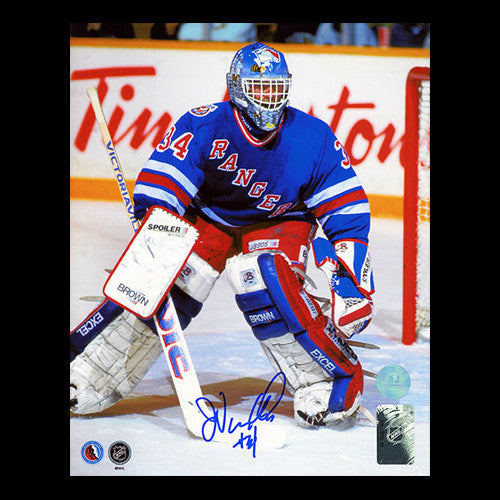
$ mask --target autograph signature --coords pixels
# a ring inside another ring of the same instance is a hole
[[[218,393],[222,397],[224,404],[221,416],[221,410],[214,408],[213,404],[205,397],[197,398],[196,403],[200,411],[205,418],[202,428],[202,435],[204,440],[208,442],[213,440],[217,432],[232,434],[239,430],[240,434],[239,438],[232,448],[240,447],[242,449],[251,449],[253,458],[256,458],[257,428],[256,422],[261,421],[272,422],[275,416],[272,413],[281,400],[285,390],[286,378],[283,372],[278,372],[271,380],[263,393],[259,394],[251,409],[247,421],[236,421],[232,416],[227,422],[226,407],[226,398],[222,391]],[[268,406],[272,397],[268,392],[271,386],[277,378],[282,378],[282,388],[278,398],[269,409]],[[208,408],[203,404],[200,405],[200,401],[207,403]],[[208,415],[204,412],[208,409]]]

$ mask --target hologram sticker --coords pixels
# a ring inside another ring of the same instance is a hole
[[[415,436],[414,407],[410,404],[382,404],[377,406],[377,464],[402,464],[409,465],[414,463],[415,457]]]

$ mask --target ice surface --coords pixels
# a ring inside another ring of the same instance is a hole
[[[70,474],[75,475],[111,476],[156,475],[428,475],[430,471],[430,343],[422,343],[406,346],[401,344],[402,251],[402,221],[375,218],[372,222],[370,249],[374,263],[376,293],[374,297],[376,312],[370,326],[356,339],[380,345],[380,350],[355,349],[365,369],[376,372],[388,364],[401,364],[411,375],[410,391],[397,402],[415,405],[415,463],[411,465],[377,465],[375,428],[363,415],[355,427],[344,431],[327,429],[311,430],[301,428],[294,422],[292,399],[285,395],[276,410],[275,423],[287,429],[286,445],[279,449],[268,449],[256,443],[256,458],[248,449],[190,438],[186,432],[165,359],[161,356],[129,397],[101,414],[70,419]],[[225,394],[229,411],[245,419],[257,396],[264,391],[274,372],[236,305],[226,277],[222,274],[202,311],[185,332],[188,344],[204,395],[215,401],[220,401],[220,390]],[[104,269],[113,267],[132,235],[132,229],[121,203],[71,200],[70,210],[70,328],[76,327],[97,304],[79,300],[80,296],[100,295],[107,275]],[[98,464],[87,464],[81,457],[82,444],[91,440],[100,442],[106,455],[111,442],[122,440],[129,444],[132,454],[130,461],[119,469],[105,456]],[[365,377],[365,387],[362,404],[375,416],[377,404],[396,402],[380,396],[374,379]],[[321,272],[311,268],[309,272],[321,290],[325,290]]]

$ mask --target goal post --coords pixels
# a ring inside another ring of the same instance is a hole
[[[403,278],[403,311],[402,340],[404,345],[410,345],[420,338],[430,339],[430,67],[413,67],[408,74],[406,82],[405,127],[404,180]]]

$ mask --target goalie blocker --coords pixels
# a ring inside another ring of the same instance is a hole
[[[151,318],[165,298],[187,260],[199,235],[197,229],[191,224],[181,217],[160,206],[153,206],[148,211],[139,230],[137,231],[115,266],[104,286],[104,295],[114,302],[135,315],[143,319]]]

